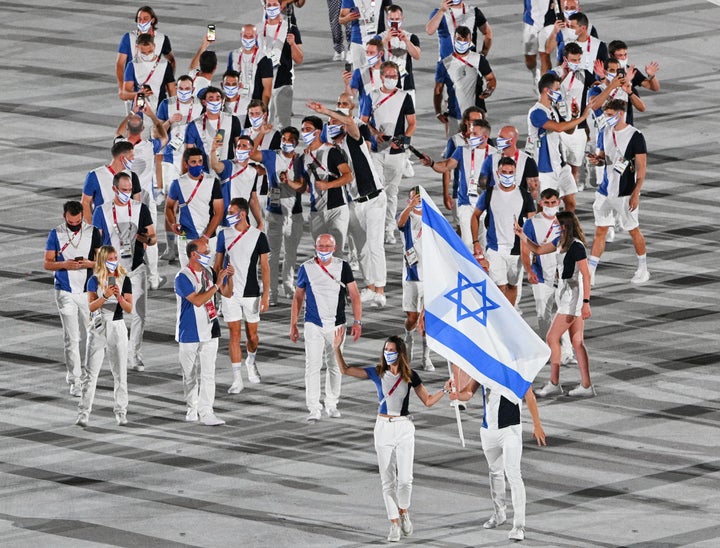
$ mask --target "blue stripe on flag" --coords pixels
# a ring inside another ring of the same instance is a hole
[[[519,399],[523,398],[532,383],[524,379],[518,372],[492,357],[463,333],[430,312],[426,308],[425,313],[426,329],[432,336],[437,341],[466,359],[468,363],[482,375],[512,391]],[[472,357],[471,361],[468,357]]]
[[[477,262],[466,246],[452,228],[445,218],[435,209],[425,203],[422,208],[423,225],[425,224],[433,230],[457,253],[474,264],[477,264]]]

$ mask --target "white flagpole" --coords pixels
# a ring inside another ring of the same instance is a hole
[[[463,429],[459,406],[458,404],[459,400],[454,400],[454,407],[457,424],[458,428],[458,432],[462,447],[465,448],[465,442]],[[450,377],[454,378],[451,362],[448,359],[447,363]],[[454,383],[453,386],[454,386],[453,391],[455,392],[457,391],[457,387]]]

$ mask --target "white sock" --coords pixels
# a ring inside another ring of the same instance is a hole
[[[646,254],[642,254],[644,255],[637,255],[638,263],[638,269],[641,270],[647,270],[647,258]]]
[[[249,352],[248,350],[247,354],[247,358],[246,363],[249,364],[255,364],[256,352]]]
[[[242,367],[242,363],[232,363],[232,365],[233,377],[236,378],[241,376]]]
[[[595,271],[600,261],[600,257],[592,256],[592,254],[589,258],[588,262],[590,271],[593,272]]]

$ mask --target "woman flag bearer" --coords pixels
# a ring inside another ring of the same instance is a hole
[[[416,372],[411,369],[405,343],[401,337],[392,336],[387,339],[379,363],[374,367],[349,367],[344,359],[341,348],[345,334],[345,326],[340,326],[336,331],[334,341],[336,360],[342,373],[358,378],[372,380],[376,385],[379,402],[378,414],[374,432],[375,445],[381,478],[383,495],[388,517],[391,523],[388,541],[400,541],[401,535],[408,536],[412,534],[413,528],[408,512],[412,489],[415,428],[408,410],[410,388],[412,387],[426,407],[430,407],[439,401],[447,391],[443,389],[430,395]]]

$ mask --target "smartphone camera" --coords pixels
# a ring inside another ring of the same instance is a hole
[[[346,72],[353,72],[353,67],[352,63],[348,62],[346,62],[344,68]]]
[[[116,277],[114,276],[109,276],[108,279],[108,286],[115,286],[116,284]]]
[[[145,105],[145,97],[144,93],[138,93],[136,99],[136,104],[139,110],[140,110],[144,109]]]
[[[390,25],[391,29],[395,30],[399,30],[399,25],[400,25],[399,21],[390,21]]]
[[[216,28],[214,24],[209,24],[207,27],[207,40],[210,41],[215,41],[216,37]]]
[[[617,76],[618,78],[622,78],[626,77],[626,70],[623,68],[618,68],[617,71]]]

